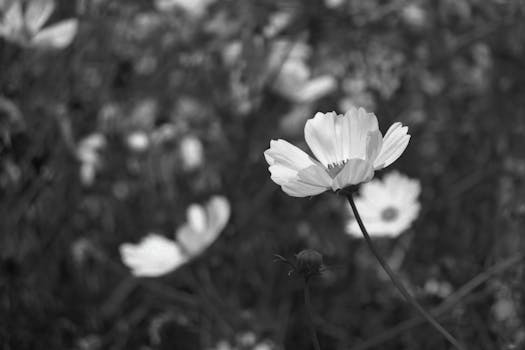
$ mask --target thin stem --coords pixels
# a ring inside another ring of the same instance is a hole
[[[304,295],[305,305],[308,316],[308,323],[311,335],[313,345],[314,345],[315,350],[321,350],[319,341],[317,335],[313,319],[313,314],[311,306],[310,298],[309,285],[309,278],[305,276]]]
[[[356,220],[369,247],[372,252],[393,283],[406,300],[438,331],[453,345],[460,350],[466,350],[463,346],[430,315],[410,294],[379,253],[372,241],[364,225],[354,202],[352,194],[347,194],[347,198],[349,202]]]

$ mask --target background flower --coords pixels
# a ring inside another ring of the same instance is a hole
[[[382,180],[376,179],[368,183],[362,185],[360,192],[360,196],[355,199],[356,206],[358,210],[366,228],[371,236],[388,236],[393,237],[397,236],[410,227],[412,223],[418,216],[420,209],[420,204],[417,198],[421,190],[421,186],[418,180],[411,179],[403,175],[396,171],[392,171],[384,176]],[[363,237],[356,220],[351,219],[347,227],[347,232],[352,235],[358,237]]]

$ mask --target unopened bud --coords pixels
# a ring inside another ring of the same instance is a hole
[[[308,277],[319,274],[323,263],[323,259],[321,253],[311,249],[307,249],[300,252],[296,255],[297,263],[297,273],[298,273],[306,277]]]

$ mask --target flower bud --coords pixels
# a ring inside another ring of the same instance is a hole
[[[297,273],[304,275],[306,277],[308,277],[319,274],[323,263],[322,259],[322,255],[318,252],[311,249],[307,249],[300,252],[296,255],[297,263]]]

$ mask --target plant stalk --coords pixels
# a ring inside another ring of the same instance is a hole
[[[364,225],[354,202],[352,194],[346,193],[347,198],[356,220],[369,247],[372,252],[395,286],[403,296],[420,314],[458,350],[466,350],[463,346],[426,311],[407,290],[382,257],[377,250],[370,237]]]
[[[315,350],[321,350],[315,327],[313,318],[313,314],[310,300],[309,283],[309,277],[305,277],[304,282],[305,282],[304,287],[304,297],[305,305],[308,317],[308,324],[310,331],[312,342]]]

